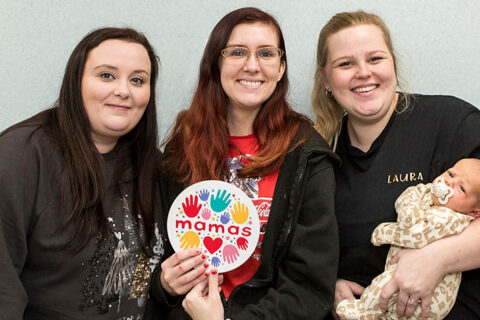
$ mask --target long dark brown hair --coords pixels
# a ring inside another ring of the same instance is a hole
[[[198,84],[189,109],[181,112],[177,115],[176,121],[168,137],[165,141],[166,147],[162,164],[163,169],[179,181],[189,184],[208,179],[223,179],[228,171],[226,161],[228,150],[228,130],[226,117],[229,98],[223,90],[220,79],[220,66],[221,52],[226,46],[233,29],[239,24],[261,22],[273,27],[278,38],[278,47],[285,52],[281,59],[285,66],[285,71],[272,94],[264,103],[253,122],[253,131],[258,140],[260,153],[253,158],[251,163],[245,167],[239,172],[239,176],[264,176],[279,169],[292,142],[301,124],[305,123],[312,124],[305,117],[295,112],[290,106],[286,100],[289,84],[287,72],[287,58],[283,36],[277,21],[270,15],[256,8],[249,7],[236,10],[223,17],[214,28],[206,45],[200,65]],[[296,146],[307,138],[305,138],[294,145]]]
[[[110,39],[117,39],[142,45],[147,51],[151,64],[150,91],[150,99],[145,111],[138,124],[127,134],[119,138],[117,143],[121,145],[118,164],[115,170],[116,189],[120,193],[121,175],[129,166],[133,168],[134,193],[133,198],[133,216],[138,234],[140,230],[138,215],[142,216],[142,227],[145,231],[145,239],[141,239],[143,248],[150,253],[149,244],[153,236],[155,198],[156,170],[159,156],[155,96],[155,88],[158,71],[157,57],[152,47],[144,35],[130,28],[102,28],[91,32],[83,38],[73,51],[67,63],[59,97],[54,106],[4,131],[2,135],[15,128],[30,125],[37,125],[44,130],[51,141],[57,146],[63,158],[62,185],[62,201],[73,201],[71,213],[65,226],[74,225],[75,233],[67,247],[78,249],[83,248],[91,238],[99,232],[108,237],[108,227],[102,204],[104,161],[94,144],[91,135],[91,127],[83,104],[81,90],[81,81],[88,53],[104,41]]]

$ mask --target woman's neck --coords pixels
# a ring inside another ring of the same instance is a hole
[[[99,153],[104,154],[109,152],[114,149],[118,141],[118,139],[102,139],[93,135],[92,134],[93,141]]]
[[[397,93],[387,114],[383,117],[374,123],[363,122],[356,119],[349,118],[347,124],[347,131],[349,135],[350,141],[352,146],[357,148],[364,152],[368,151],[373,143],[386,127],[395,109],[397,101],[398,95]]]
[[[229,108],[227,115],[227,124],[229,132],[229,135],[234,136],[245,136],[253,133],[253,124],[259,109],[255,110],[256,111],[242,109],[238,108]]]

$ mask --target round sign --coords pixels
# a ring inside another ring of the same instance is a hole
[[[167,225],[168,237],[175,251],[198,247],[202,248],[202,252],[206,255],[210,266],[217,268],[220,273],[235,269],[245,262],[252,254],[257,244],[259,236],[259,219],[253,202],[243,191],[231,184],[222,181],[208,180],[191,185],[178,195],[171,207],[168,216]]]

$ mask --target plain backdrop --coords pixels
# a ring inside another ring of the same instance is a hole
[[[312,116],[310,99],[315,65],[315,49],[319,31],[333,14],[343,11],[352,11],[360,9],[378,14],[384,19],[391,31],[395,48],[400,64],[400,75],[408,82],[408,91],[417,93],[454,95],[480,107],[480,17],[480,0],[336,0],[298,0],[294,1],[256,0],[167,0],[68,0],[20,0],[14,1],[0,0],[0,74],[2,81],[0,92],[0,131],[17,122],[53,105],[58,95],[66,63],[71,52],[84,35],[93,29],[106,26],[131,27],[143,32],[151,42],[160,58],[160,71],[157,89],[157,98],[160,138],[164,137],[179,110],[187,108],[196,85],[199,63],[208,37],[215,24],[226,14],[235,9],[247,6],[255,6],[275,16],[279,22],[285,37],[288,59],[288,69],[291,85],[288,99],[296,110]]]

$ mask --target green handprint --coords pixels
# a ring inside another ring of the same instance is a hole
[[[194,248],[199,246],[200,242],[200,238],[196,233],[192,231],[188,231],[181,237],[180,242],[180,247],[183,249]]]
[[[247,207],[243,204],[239,202],[237,202],[234,206],[233,210],[231,211],[231,215],[234,221],[238,224],[242,224],[246,222],[248,218],[249,214],[248,211],[248,207]]]
[[[231,200],[229,200],[231,194],[229,192],[228,195],[226,190],[223,190],[222,194],[220,195],[221,190],[218,190],[215,198],[213,194],[212,193],[211,198],[210,205],[212,210],[216,212],[220,212],[226,209],[229,204],[230,204]]]

